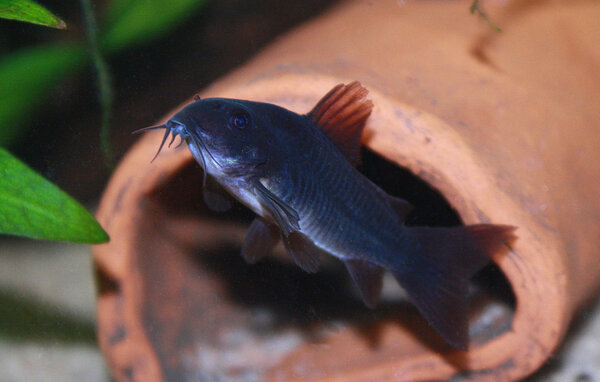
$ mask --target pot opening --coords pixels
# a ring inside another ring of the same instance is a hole
[[[398,166],[382,157],[369,149],[363,148],[363,159],[362,172],[370,179],[389,194],[408,200],[414,206],[414,210],[408,216],[406,222],[407,226],[455,226],[463,224],[460,217],[440,192],[409,171]],[[509,282],[498,266],[493,262],[479,271],[473,279],[470,291],[470,332],[471,340],[477,344],[484,343],[510,330],[516,306],[516,299]]]
[[[316,344],[347,329],[358,335],[368,348],[380,350],[389,346],[384,328],[402,328],[428,347],[444,349],[446,345],[432,330],[405,296],[391,275],[386,273],[381,301],[374,311],[365,307],[343,264],[331,256],[323,256],[319,272],[310,275],[297,267],[279,244],[272,256],[268,256],[255,264],[246,264],[239,254],[244,235],[253,218],[253,213],[238,203],[227,213],[209,212],[202,199],[202,169],[192,161],[149,196],[146,208],[150,209],[148,222],[139,245],[145,248],[140,267],[145,283],[146,314],[144,318],[152,340],[156,344],[167,373],[174,372],[173,376],[215,377],[243,371],[253,378],[277,364],[287,354],[303,344]],[[460,218],[439,192],[417,177],[364,148],[362,171],[388,193],[408,200],[416,207],[407,220],[407,225],[449,226],[461,224]],[[515,298],[508,282],[497,266],[490,264],[474,278],[470,311],[472,340],[476,343],[484,343],[510,329],[515,306]],[[206,357],[214,357],[213,369],[203,361]],[[161,325],[168,325],[168,331],[154,330]],[[237,360],[229,366],[222,363],[233,358]],[[244,355],[251,348],[253,357]]]

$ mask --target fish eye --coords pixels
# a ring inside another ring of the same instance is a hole
[[[240,114],[233,115],[230,120],[230,124],[234,126],[239,129],[244,129],[248,126],[249,122],[249,117],[248,115],[244,113],[240,113]]]

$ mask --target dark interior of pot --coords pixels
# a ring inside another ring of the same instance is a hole
[[[141,221],[138,242],[144,255],[137,260],[143,282],[143,326],[159,358],[166,377],[170,380],[257,379],[300,345],[325,346],[328,335],[344,330],[353,330],[374,350],[383,345],[380,328],[383,323],[408,328],[424,346],[443,351],[448,346],[433,332],[406,298],[392,276],[385,275],[381,302],[374,311],[363,305],[342,263],[333,257],[323,258],[320,272],[308,275],[291,262],[280,246],[275,254],[252,265],[246,264],[239,254],[245,230],[253,218],[253,214],[239,203],[226,213],[211,212],[204,206],[201,195],[202,171],[195,161],[191,163],[145,200],[142,207],[154,218]],[[461,224],[460,218],[439,192],[412,174],[364,148],[361,171],[388,193],[409,200],[416,207],[406,221],[407,225],[450,226]],[[474,345],[486,342],[510,329],[515,306],[515,297],[507,280],[496,265],[490,264],[474,278],[471,290],[471,337]]]

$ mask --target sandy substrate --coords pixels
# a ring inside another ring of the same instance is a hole
[[[108,371],[95,340],[95,303],[90,250],[89,246],[11,239],[3,239],[0,243],[0,356],[3,366],[0,370],[0,381],[109,381]],[[596,301],[583,311],[574,324],[565,343],[543,369],[527,380],[532,381],[600,381],[600,303]]]

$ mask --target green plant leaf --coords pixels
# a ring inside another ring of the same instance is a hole
[[[29,116],[35,114],[35,108],[39,106],[46,95],[65,75],[78,69],[89,58],[83,44],[50,44],[26,49],[4,57],[0,61],[0,146],[8,146],[20,135],[24,123]]]
[[[103,243],[109,240],[108,236],[91,214],[77,202],[53,184],[45,179],[0,147],[0,233],[57,241],[64,241],[90,243]]]
[[[109,5],[106,14],[102,39],[102,47],[110,52],[118,51],[135,44],[143,43],[155,38],[169,30],[174,26],[193,15],[195,9],[204,4],[205,0],[171,0],[167,2],[160,0],[112,0]]]
[[[0,18],[10,19],[61,29],[66,29],[66,23],[42,6],[31,0],[0,0]]]

